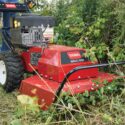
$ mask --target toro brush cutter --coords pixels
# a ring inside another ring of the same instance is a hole
[[[99,80],[103,84],[104,81],[111,82],[118,77],[116,75],[102,72],[99,72],[99,67],[102,67],[125,64],[125,61],[121,62],[117,62],[108,64],[93,64],[89,59],[85,57],[85,49],[83,49],[58,45],[51,45],[47,44],[53,39],[53,33],[54,19],[51,17],[46,17],[37,15],[29,14],[24,14],[20,16],[16,16],[12,19],[11,38],[11,43],[10,47],[12,51],[9,53],[4,54],[4,55],[0,62],[0,83],[8,93],[19,87],[20,93],[28,95],[34,97],[38,97],[38,104],[42,105],[42,109],[47,109],[53,102],[57,101],[61,91],[66,92],[70,92],[72,96],[73,94],[83,93],[86,91],[93,91],[97,89],[103,85],[98,85],[92,81]],[[14,4],[10,3],[4,4],[2,3],[0,6],[0,11],[27,12],[27,8],[28,8],[26,4]],[[32,74],[29,78],[23,79],[24,72],[28,72]],[[5,42],[8,43],[8,36],[4,33]]]

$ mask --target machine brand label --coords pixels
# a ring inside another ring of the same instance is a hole
[[[82,57],[79,51],[76,51],[72,52],[67,52],[68,57],[71,59],[78,59],[82,58]]]
[[[10,4],[5,4],[6,9],[7,8],[10,8],[15,9],[16,7],[16,5],[14,4],[12,4],[8,3]]]
[[[61,63],[64,64],[78,63],[88,61],[88,58],[84,57],[84,51],[80,50],[81,51],[76,51],[66,52],[62,52],[61,55]]]

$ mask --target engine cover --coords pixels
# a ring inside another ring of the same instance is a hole
[[[92,63],[92,62],[88,60],[89,59],[85,57],[85,50],[83,49],[71,47],[56,45],[52,45],[54,46],[50,46],[44,50],[44,52],[38,62],[38,71],[42,77],[59,82],[63,82],[62,81],[67,73],[74,68],[78,66],[82,66],[91,65]],[[96,77],[98,74],[98,68],[94,68],[92,69],[82,70],[75,73],[69,78],[69,81],[81,79]]]

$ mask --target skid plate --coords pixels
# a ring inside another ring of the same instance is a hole
[[[20,90],[21,93],[27,95],[34,97],[38,97],[38,102],[42,109],[44,110],[48,109],[48,108],[53,102],[55,98],[55,94],[60,84],[60,83],[50,80],[44,78],[40,78],[40,77],[36,75],[22,81],[21,85]],[[111,82],[115,79],[116,79],[116,76],[112,74],[104,73],[100,72],[98,76],[99,77],[94,78],[79,80],[68,82],[66,84],[63,89],[63,92],[70,92],[71,96],[72,95],[80,93],[84,93],[86,91],[93,91],[100,87],[100,86],[94,83],[95,80],[98,80],[101,84],[99,85],[103,85],[103,83],[106,79],[106,81]]]

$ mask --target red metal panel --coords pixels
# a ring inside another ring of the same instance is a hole
[[[60,84],[60,83],[50,80],[43,78],[38,77],[40,76],[33,76],[31,77],[26,79],[22,81],[20,89],[20,91],[22,94],[26,94],[26,95],[38,97],[39,101],[40,102],[38,102],[43,110],[49,109],[47,108],[52,104],[55,97],[55,93],[57,90]],[[83,93],[87,90],[89,91],[93,91],[100,87],[98,86],[100,85],[95,85],[97,84],[93,83],[93,80],[100,80],[100,84],[101,82],[103,85],[103,81],[106,80],[109,82],[110,82],[117,77],[111,74],[103,73],[99,73],[97,78],[92,78],[88,79],[78,80],[69,82],[68,81],[64,87],[63,92],[69,92],[74,95],[74,94]]]
[[[22,52],[21,58],[22,57],[24,63],[24,67],[26,71],[32,72],[32,70],[29,66],[30,60],[30,52],[29,51],[25,52],[26,51]]]
[[[77,59],[82,57],[79,55],[79,51],[81,51],[81,50],[85,52],[85,50],[83,49],[71,47],[62,46],[58,45],[53,45],[55,46],[50,46],[50,47],[44,50],[44,54],[42,56],[39,60],[38,68],[38,72],[44,77],[50,79],[52,79],[58,82],[60,82],[64,79],[65,73],[66,75],[69,71],[78,66],[83,66],[90,65],[93,63],[89,61],[78,62],[76,63],[62,64],[61,61],[61,54],[62,52],[66,52],[70,57],[70,58],[75,59],[75,58]],[[96,77],[98,74],[98,68],[93,68],[95,69],[88,69],[83,71],[79,71],[71,76],[69,79],[70,81],[73,80],[87,78],[92,77]]]
[[[62,46],[58,45],[54,45],[52,46],[47,47],[49,48],[45,48],[44,53],[42,53],[42,56],[39,60],[39,61],[38,65],[34,66],[33,64],[33,68],[37,70],[38,70],[38,72],[46,78],[56,80],[54,81],[60,82],[64,79],[65,73],[66,75],[69,71],[78,66],[90,65],[93,64],[89,61],[81,62],[66,64],[61,64],[61,54],[62,52],[66,52],[70,57],[72,59],[77,59],[82,57],[79,55],[79,51],[81,51],[81,50],[85,52],[85,50],[83,49],[71,47]],[[25,70],[29,72],[33,72],[33,69],[30,67],[31,53],[40,52],[40,53],[42,52],[42,48],[38,47],[32,47],[27,51],[22,52],[22,57],[24,61]],[[98,74],[98,69],[96,68],[92,69],[88,69],[83,71],[79,71],[71,76],[69,80],[74,80],[79,79],[92,77],[96,77]]]

